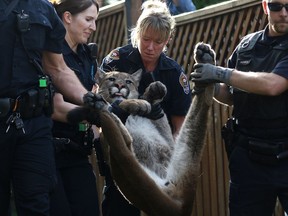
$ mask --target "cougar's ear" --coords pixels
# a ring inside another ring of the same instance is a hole
[[[100,84],[104,77],[106,72],[102,70],[102,69],[98,67],[97,70],[97,71],[94,77],[95,81],[98,85]]]
[[[142,75],[142,71],[143,71],[141,68],[139,69],[132,74],[133,79],[136,81],[138,82],[136,83],[139,83],[141,79]]]

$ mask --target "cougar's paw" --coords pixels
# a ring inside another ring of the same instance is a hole
[[[93,109],[97,109],[100,110],[105,109],[108,107],[108,103],[105,100],[101,95],[96,93],[88,92],[88,93],[84,95],[83,99],[84,103],[84,106],[89,107]]]
[[[126,99],[128,100],[123,100],[119,105],[120,108],[129,113],[133,115],[138,115],[142,116],[146,114],[150,113],[151,109],[151,107],[150,103],[145,100],[137,99]]]
[[[216,63],[216,56],[215,52],[211,47],[210,45],[202,42],[200,42],[196,44],[194,51],[194,59],[196,63],[209,63],[215,65]]]
[[[152,83],[151,83],[146,89],[143,95],[143,99],[144,99],[151,103],[152,104],[160,103],[162,101],[165,96],[167,92],[166,86],[162,83],[160,81],[156,81]]]

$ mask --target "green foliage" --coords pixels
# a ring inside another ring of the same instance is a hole
[[[206,7],[207,6],[208,6],[222,2],[227,1],[229,0],[193,0],[193,2],[198,10],[199,9]]]

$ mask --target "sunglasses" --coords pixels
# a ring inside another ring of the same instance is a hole
[[[268,3],[268,7],[270,11],[277,12],[281,11],[283,7],[285,8],[288,13],[288,4],[274,3]]]

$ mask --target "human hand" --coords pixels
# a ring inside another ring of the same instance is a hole
[[[111,105],[110,104],[109,111],[115,114],[122,122],[123,123],[127,122],[126,121],[126,120],[130,114],[124,110],[119,106],[122,101],[123,100],[118,100],[114,101]]]
[[[151,111],[147,114],[146,114],[142,116],[148,118],[152,120],[156,120],[162,118],[164,116],[164,112],[160,104],[161,103],[156,103],[158,104],[151,105]]]
[[[227,84],[231,83],[230,82],[230,79],[233,69],[221,67],[219,66],[215,66],[211,64],[204,64],[200,63],[194,65],[194,72],[191,73],[191,80],[196,83],[198,82],[203,83],[212,83],[223,82]]]

